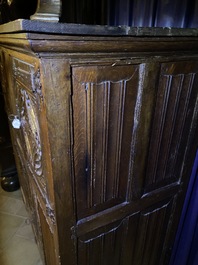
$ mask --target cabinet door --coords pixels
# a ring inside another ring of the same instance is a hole
[[[119,65],[109,66],[105,65],[81,66],[72,67],[73,93],[72,97],[73,111],[73,123],[74,135],[73,139],[74,155],[74,186],[76,205],[77,223],[74,229],[77,244],[78,258],[78,265],[105,265],[109,264],[118,265],[150,265],[167,264],[177,226],[185,188],[190,174],[191,160],[195,152],[192,146],[195,136],[197,117],[196,106],[198,79],[197,75],[198,63],[186,62],[177,62],[173,63],[155,63],[130,65]]]

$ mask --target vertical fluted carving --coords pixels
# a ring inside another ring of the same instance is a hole
[[[135,100],[137,95],[137,86],[133,84],[137,84],[138,66],[117,66],[119,67],[89,68],[79,68],[75,69],[74,84],[74,95],[73,99],[74,107],[74,144],[76,184],[78,195],[78,206],[79,210],[87,209],[88,212],[97,207],[99,209],[107,207],[106,204],[115,205],[125,201],[126,197],[128,182],[128,165],[130,158],[130,149],[132,138],[134,119]],[[109,79],[111,72],[114,76]],[[96,77],[100,75],[101,81]],[[84,210],[82,214],[87,214]],[[126,73],[122,70],[125,69]]]
[[[184,146],[181,141],[182,141],[183,133],[187,119],[188,113],[191,107],[190,102],[194,99],[191,95],[195,89],[196,74],[190,69],[183,73],[178,70],[182,63],[177,63],[173,64],[163,64],[161,71],[160,81],[159,81],[154,120],[150,145],[150,154],[149,154],[145,188],[157,187],[168,180],[174,182],[180,178],[180,173],[178,170],[180,162],[183,158],[185,150]],[[188,64],[186,62],[186,69]]]

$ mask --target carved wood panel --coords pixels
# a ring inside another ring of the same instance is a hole
[[[44,177],[43,170],[42,153],[40,131],[39,119],[39,115],[40,103],[42,100],[41,90],[39,82],[39,70],[35,70],[35,66],[30,64],[22,62],[18,59],[14,58],[13,61],[14,81],[15,85],[14,89],[16,109],[14,114],[19,118],[21,123],[21,127],[19,131],[16,130],[16,134],[18,134],[18,137],[16,137],[17,147],[20,153],[24,156],[24,150],[26,150],[25,159],[27,168],[35,179],[37,183],[40,187],[46,194],[46,180]]]
[[[74,133],[75,180],[76,181],[77,207],[79,218],[88,214],[94,211],[98,211],[102,209],[122,203],[126,200],[129,178],[132,135],[134,124],[135,108],[138,95],[139,65],[132,66],[100,67],[87,67],[83,69],[79,67],[73,69],[73,85]]]
[[[150,142],[148,161],[145,179],[145,192],[154,189],[180,181],[182,177],[182,165],[185,158],[186,147],[193,117],[193,112],[197,97],[198,89],[197,91],[198,83],[198,62],[175,62],[173,63],[164,63],[161,65],[160,72],[155,110],[153,121],[152,132]]]
[[[166,200],[166,201],[157,205],[153,205],[152,207],[136,213],[120,221],[104,227],[98,231],[94,231],[94,233],[88,234],[79,238],[78,241],[79,265],[106,265],[110,264],[117,265],[140,265],[144,264],[146,265],[163,264],[163,257],[161,254],[165,245],[166,239],[166,235],[163,231],[168,231],[168,226],[170,221],[169,217],[172,210],[174,200]]]
[[[19,118],[21,125],[20,129],[16,129],[14,130],[17,153],[22,161],[26,174],[23,174],[26,179],[22,181],[22,186],[25,186],[25,182],[27,182],[30,189],[31,185],[35,187],[34,192],[29,192],[26,197],[30,206],[30,214],[32,215],[35,228],[38,229],[35,234],[38,234],[38,243],[42,248],[40,231],[39,214],[37,208],[39,203],[42,204],[42,210],[45,217],[48,228],[53,237],[56,233],[56,219],[54,207],[53,194],[49,192],[50,181],[46,176],[46,163],[44,163],[45,158],[44,157],[46,148],[43,148],[43,137],[42,130],[45,124],[45,120],[43,117],[43,103],[44,99],[42,93],[42,88],[40,80],[40,70],[34,61],[30,63],[25,62],[17,58],[12,58],[14,76],[13,77],[13,85],[12,90],[14,94],[12,105],[14,114]]]
[[[72,100],[73,107],[72,112],[74,133],[73,137],[74,157],[74,185],[76,197],[77,215],[77,223],[73,230],[74,238],[77,238],[77,244],[79,265],[90,264],[138,265],[147,264],[153,265],[162,264],[168,264],[169,257],[181,211],[183,182],[187,183],[189,175],[184,168],[189,152],[186,148],[193,137],[196,129],[197,114],[195,110],[197,105],[198,81],[197,75],[198,62],[182,62],[164,63],[159,62],[145,64],[109,66],[76,66],[72,68],[72,79],[73,83]]]

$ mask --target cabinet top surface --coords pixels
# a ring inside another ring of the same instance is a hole
[[[142,37],[146,36],[161,37],[182,37],[189,36],[194,37],[198,37],[198,28],[170,28],[166,27],[162,28],[143,28],[139,27],[117,26],[118,27],[111,26],[89,25],[78,24],[58,23],[38,21],[35,21],[20,19],[1,25],[0,26],[0,34],[13,33],[18,33],[25,32],[47,34],[72,35],[77,35],[110,36],[137,36]]]

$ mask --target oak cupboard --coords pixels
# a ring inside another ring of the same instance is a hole
[[[198,80],[198,29],[138,28],[91,26],[21,20],[16,21],[0,26],[0,51],[1,79],[5,100],[7,113],[11,120],[10,124],[12,139],[24,200],[30,215],[36,238],[45,265],[162,265],[168,264],[186,191],[197,146]]]

